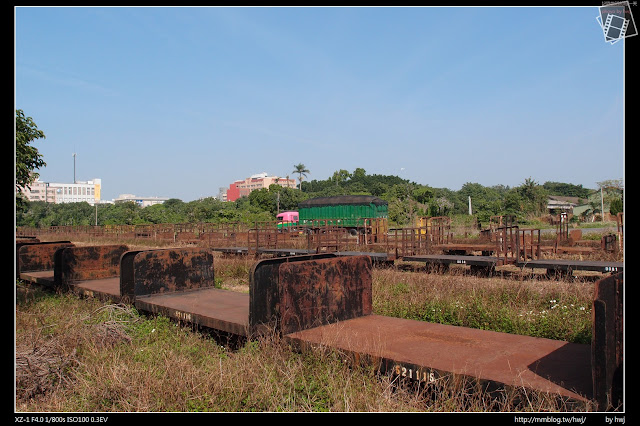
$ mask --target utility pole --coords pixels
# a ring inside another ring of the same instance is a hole
[[[601,186],[601,222],[604,222],[604,209],[603,192],[603,186]]]
[[[76,155],[78,154],[74,153],[72,154],[73,158],[73,182],[75,185],[76,181],[76,162],[75,164]]]

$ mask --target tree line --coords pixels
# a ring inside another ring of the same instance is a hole
[[[572,196],[588,199],[594,192],[579,185],[553,182],[547,182],[541,185],[528,177],[521,185],[512,188],[501,185],[488,187],[477,183],[466,183],[457,191],[420,184],[392,175],[367,174],[363,168],[357,168],[353,173],[341,169],[325,180],[302,181],[299,188],[287,188],[274,184],[267,188],[255,190],[248,195],[232,202],[224,202],[212,197],[186,202],[175,198],[144,208],[133,202],[91,205],[85,202],[60,204],[47,203],[43,201],[27,202],[25,207],[16,211],[17,226],[42,227],[72,225],[95,225],[183,223],[242,223],[251,224],[257,221],[273,221],[279,212],[297,209],[299,203],[310,198],[343,195],[372,195],[387,200],[389,208],[389,220],[393,225],[408,226],[412,224],[412,219],[421,216],[440,216],[469,215],[469,198],[471,198],[472,214],[482,223],[487,223],[492,215],[514,215],[520,222],[547,214],[546,208],[549,195]],[[599,209],[599,204],[594,202],[594,210]]]
[[[34,227],[77,225],[123,225],[177,223],[253,223],[257,221],[273,221],[279,211],[296,210],[299,203],[309,198],[344,195],[372,195],[387,200],[389,208],[389,221],[396,226],[412,225],[414,218],[422,216],[448,216],[469,214],[469,199],[473,214],[479,222],[487,222],[493,215],[514,215],[520,222],[545,214],[549,195],[578,197],[590,202],[593,214],[601,211],[600,203],[593,200],[594,190],[567,183],[545,182],[542,186],[529,177],[518,187],[498,185],[489,187],[476,183],[466,183],[457,191],[420,184],[392,175],[369,174],[362,168],[357,168],[352,172],[342,169],[335,171],[332,176],[324,180],[302,180],[310,172],[303,163],[295,165],[293,172],[299,175],[300,184],[298,188],[285,188],[276,184],[257,190],[233,202],[224,202],[212,197],[186,202],[175,198],[144,208],[133,202],[91,205],[85,202],[77,203],[53,204],[42,201],[28,202],[20,191],[31,184],[39,174],[35,171],[46,164],[39,152],[31,145],[35,140],[45,138],[44,132],[39,129],[31,117],[26,117],[19,108],[16,112],[16,225]],[[598,183],[604,195],[606,190],[606,202],[613,214],[622,211],[622,179]]]

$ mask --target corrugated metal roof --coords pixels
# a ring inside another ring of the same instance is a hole
[[[299,203],[299,207],[303,208],[305,207],[322,206],[345,205],[366,205],[373,204],[379,206],[388,204],[386,201],[374,196],[364,195],[344,195],[346,196],[319,197],[306,200]]]

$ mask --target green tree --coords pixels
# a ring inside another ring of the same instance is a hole
[[[389,187],[388,185],[382,182],[374,182],[369,188],[370,194],[379,197],[385,196],[383,195],[388,191]]]
[[[180,210],[169,208],[162,203],[160,204],[156,204],[139,209],[139,219],[145,223],[154,224],[160,224],[181,223],[186,221],[185,217]]]
[[[22,212],[22,214],[16,215],[16,223],[18,226],[39,227],[47,227],[53,225],[51,220],[52,214],[52,210],[55,205],[41,201],[33,201],[35,202],[30,202]]]
[[[283,187],[276,185],[272,184],[269,188],[270,192],[273,192],[276,197],[277,205],[280,212],[290,210],[297,210],[299,203],[307,198],[306,194],[298,189]],[[277,209],[276,212],[277,215]]]
[[[452,211],[454,204],[444,197],[440,197],[433,200],[429,208],[429,216],[444,216],[449,214]]]
[[[275,211],[275,200],[273,196],[267,188],[259,188],[261,189],[253,190],[248,196],[249,204],[260,209],[261,210],[270,212]]]
[[[299,202],[305,200],[307,196],[298,189],[288,188],[276,184],[272,184],[267,188],[262,188],[251,192],[248,197],[250,205],[270,214],[274,218],[280,212],[290,210],[297,210]]]
[[[295,173],[298,174],[300,183],[299,185],[299,189],[302,189],[302,179],[304,175],[305,179],[307,177],[307,173],[311,173],[310,172],[306,167],[304,164],[300,163],[299,164],[294,166],[295,170],[291,173]]]
[[[16,196],[16,208],[22,211],[25,207],[25,202],[22,193],[23,188],[30,188],[31,184],[40,175],[34,171],[46,165],[38,149],[30,145],[36,140],[46,138],[44,132],[38,129],[37,126],[31,117],[25,117],[24,113],[21,109],[17,109],[15,123],[15,140],[16,170],[15,174]]]
[[[527,178],[523,184],[516,188],[516,190],[522,198],[524,202],[524,212],[535,215],[539,215],[545,213],[548,195],[548,191],[538,184],[531,178]]]
[[[145,220],[140,217],[140,213],[142,209],[138,204],[132,201],[126,201],[128,202],[117,203],[104,210],[99,214],[101,223],[108,225],[133,225],[145,223]],[[80,203],[71,203],[75,205]]]
[[[619,213],[623,212],[623,200],[620,198],[611,201],[610,206],[610,214],[615,215]]]
[[[366,173],[365,169],[361,168],[356,168],[354,172],[353,172],[351,176],[352,180],[362,182],[366,179]]]
[[[345,182],[351,178],[351,174],[346,170],[342,169],[338,171],[335,171],[331,179],[333,183],[334,182],[336,186],[340,186],[341,183]]]
[[[622,200],[623,195],[624,187],[622,179],[615,180],[606,180],[601,182],[597,182],[599,189],[599,198],[601,198],[601,203],[611,206],[612,203],[617,202],[616,200]],[[610,213],[614,214],[613,213],[610,206]],[[605,209],[606,212],[606,206]]]
[[[225,203],[213,197],[207,197],[202,199],[191,201],[184,206],[184,210],[188,221],[193,223],[206,222],[215,222],[219,212],[223,209]]]
[[[588,198],[591,191],[588,189],[582,187],[582,185],[575,185],[566,183],[554,182],[548,182],[543,183],[543,188],[548,191],[550,195],[566,196],[577,197],[584,199]]]
[[[412,199],[418,203],[422,204],[426,204],[433,198],[434,194],[432,188],[422,185],[415,185],[411,193]]]

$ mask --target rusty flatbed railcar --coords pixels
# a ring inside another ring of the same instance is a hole
[[[135,253],[123,258],[123,263],[120,293],[132,296],[137,310],[158,314],[218,331],[244,337],[248,337],[254,334],[255,325],[261,321],[255,317],[271,311],[264,306],[277,300],[266,297],[269,291],[263,290],[271,284],[266,281],[261,281],[254,285],[250,294],[215,288],[213,260],[210,249],[169,249]],[[291,258],[298,261],[329,256],[312,254],[289,257],[276,257],[260,264],[260,269],[266,265],[287,263]],[[249,294],[266,296],[258,299]]]
[[[37,245],[31,245],[22,251],[30,251],[30,258],[40,257],[35,263],[46,265],[49,269],[33,271],[23,265],[19,273],[19,278],[25,281],[36,283],[48,287],[55,287],[66,286],[70,289],[80,294],[108,300],[121,301],[119,272],[120,268],[120,258],[129,248],[123,245],[85,246],[79,247],[62,243],[53,250],[49,247],[38,248]]]
[[[509,259],[510,263],[522,268],[545,269],[550,273],[555,273],[559,272],[568,274],[574,271],[590,271],[606,273],[624,272],[624,262],[593,261],[589,260],[547,259],[531,259],[527,260],[515,259]],[[505,258],[490,256],[458,255],[443,255],[424,255],[404,256],[401,260],[406,261],[425,262],[427,266],[440,265],[448,266],[452,264],[460,264],[490,270],[505,264]]]
[[[237,246],[239,247],[213,247],[212,250],[215,251],[220,252],[224,254],[228,254],[245,255],[249,253],[249,251],[248,247],[241,247]]]
[[[500,257],[490,256],[458,255],[444,255],[424,255],[404,256],[401,260],[411,262],[424,262],[428,271],[436,270],[441,271],[447,271],[452,264],[461,265],[468,265],[473,273],[485,276],[493,275],[497,266],[505,265],[505,259]]]
[[[406,261],[424,262],[428,265],[433,264],[443,265],[458,264],[482,267],[493,267],[502,265],[504,262],[504,258],[502,258],[491,256],[456,255],[415,255],[413,256],[404,256],[401,260]]]
[[[524,268],[537,268],[546,269],[549,271],[557,271],[567,273],[580,270],[583,271],[595,271],[604,273],[611,272],[623,272],[625,263],[621,262],[596,261],[588,260],[547,259],[532,259],[524,261],[520,260],[515,263],[518,266]]]
[[[387,253],[379,252],[374,252],[352,251],[338,251],[333,253],[339,256],[369,256],[374,264],[381,265],[385,265],[389,266],[394,264],[394,256]]]
[[[258,248],[255,253],[262,254],[270,254],[276,256],[294,256],[310,254],[315,254],[317,251],[314,249],[307,249],[285,248]]]
[[[239,335],[246,335],[249,306],[249,295],[215,288],[214,275],[213,254],[211,249],[190,248],[192,249],[171,249],[130,252],[123,257],[120,291],[122,295],[130,295],[137,309],[221,331]]]
[[[314,249],[281,248],[263,248],[251,249],[248,247],[243,247],[238,246],[234,247],[215,247],[211,249],[224,254],[247,255],[251,253],[260,254],[264,254],[276,256],[294,256],[310,254],[314,254],[318,251]]]
[[[366,255],[331,259],[302,261],[279,265],[260,279],[276,282],[280,292],[278,307],[278,323],[285,338],[303,347],[318,345],[336,349],[377,362],[379,370],[421,381],[433,382],[448,374],[459,374],[474,380],[506,386],[514,386],[555,393],[576,401],[587,401],[592,393],[591,358],[590,346],[553,340],[373,315],[371,299],[371,261]]]

